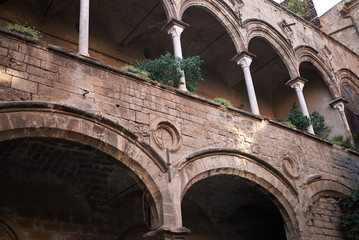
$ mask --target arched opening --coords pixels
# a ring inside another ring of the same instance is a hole
[[[89,53],[91,57],[98,59],[113,66],[120,66],[130,63],[136,63],[136,60],[141,60],[146,57],[150,57],[154,58],[172,49],[171,41],[167,38],[167,34],[160,29],[166,24],[167,20],[165,9],[160,0],[137,0],[115,1],[90,0],[90,20]],[[42,41],[63,47],[63,48],[77,52],[78,48],[79,21],[80,1],[74,0],[55,1],[51,0],[15,0],[13,1],[5,1],[0,10],[0,15],[3,20],[15,21],[30,26],[34,26],[41,31]]]
[[[331,130],[329,136],[341,135],[345,136],[346,134],[345,126],[339,112],[332,108],[329,103],[334,99],[325,81],[322,73],[310,62],[305,61],[301,63],[299,68],[300,76],[309,81],[305,85],[303,91],[307,105],[309,113],[316,111],[325,117],[325,123],[329,126]]]
[[[345,113],[351,132],[354,136],[359,134],[359,93],[354,90],[354,88],[347,83],[346,83],[342,85],[341,89],[341,93],[344,98],[348,101],[345,105]],[[355,144],[359,147],[359,138],[354,137]]]
[[[245,100],[245,97],[239,95],[236,86],[240,73],[240,67],[230,60],[236,55],[236,49],[230,36],[226,30],[210,11],[203,7],[192,6],[185,10],[182,20],[191,26],[186,28],[182,34],[182,47],[184,57],[199,55],[204,62],[201,67],[203,77],[205,81],[199,83],[196,92],[199,95],[212,99],[219,97],[227,99],[236,107],[240,107]]]
[[[0,174],[0,195],[5,197],[0,197],[0,215],[4,216],[17,225],[20,232],[32,239],[76,239],[81,238],[104,239],[141,239],[143,234],[150,230],[153,208],[153,200],[149,194],[147,189],[139,178],[118,160],[90,146],[71,141],[51,138],[21,138],[0,142],[0,161],[1,165]],[[127,158],[124,154],[121,158]]]
[[[288,70],[280,55],[278,53],[271,45],[268,41],[261,37],[254,37],[249,41],[248,51],[256,55],[250,67],[260,112],[261,114],[274,119],[284,119],[289,109],[292,102],[291,99],[295,99],[295,92],[284,84],[290,80],[290,75]],[[241,94],[246,95],[246,89],[244,79],[244,77],[241,77],[240,88],[242,90]]]
[[[285,233],[284,222],[278,209],[272,201],[274,197],[257,185],[249,181],[238,176],[228,175],[216,175],[204,179],[192,185],[183,198],[182,203],[182,208],[183,226],[188,227],[191,231],[191,235],[187,238],[190,240],[207,239],[206,240],[232,239],[255,240],[266,239],[281,240],[287,239]]]

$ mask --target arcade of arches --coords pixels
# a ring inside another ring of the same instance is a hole
[[[0,240],[136,240],[140,239],[161,240],[216,240],[239,239],[243,240],[270,239],[280,240],[345,239],[338,225],[342,214],[337,201],[340,197],[359,187],[359,158],[357,153],[338,147],[327,141],[314,136],[311,127],[304,133],[274,120],[284,119],[293,102],[297,102],[306,116],[314,110],[325,116],[326,123],[331,129],[330,136],[341,135],[351,137],[359,132],[359,70],[354,67],[359,61],[357,56],[272,1],[254,0],[91,0],[88,14],[89,38],[84,35],[84,23],[86,19],[86,0],[2,0],[0,4],[0,17],[3,22],[18,20],[42,31],[42,42],[33,41],[5,30],[0,31]],[[162,86],[142,77],[117,69],[147,58],[157,58],[167,51],[185,57],[198,55],[203,59],[202,72],[204,79],[193,93]],[[217,96],[230,100],[234,107],[225,107],[211,100]],[[284,28],[282,22],[297,24]],[[78,51],[80,44],[84,52]]]

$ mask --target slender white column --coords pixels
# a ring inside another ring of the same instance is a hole
[[[173,24],[167,31],[172,37],[174,50],[174,56],[181,59],[183,58],[182,51],[181,42],[181,38],[180,40],[181,35],[184,30],[184,26],[181,26]],[[179,89],[186,91],[187,91],[186,84],[185,75],[183,71],[184,70],[179,69],[179,70],[181,74],[182,75],[180,80],[181,82],[180,86],[179,84]]]
[[[89,8],[90,0],[81,0],[80,5],[80,10],[79,39],[79,46],[78,53],[82,55],[89,56],[88,52],[89,40]]]
[[[252,62],[252,58],[256,56],[252,54],[244,51],[244,52],[237,54],[232,60],[242,67],[244,74],[246,86],[250,104],[251,110],[253,114],[260,115],[259,109],[256,96],[252,78],[250,70],[250,66]]]
[[[332,101],[330,104],[334,109],[338,110],[338,111],[341,116],[345,126],[346,132],[347,130],[347,135],[353,140],[349,124],[348,123],[345,113],[345,103],[347,103],[347,99],[346,101],[345,99],[341,97]]]
[[[292,79],[291,81],[287,83],[291,88],[295,89],[297,95],[301,110],[304,116],[308,117],[310,120],[310,117],[306,102],[304,97],[303,90],[305,81],[302,79],[298,78],[293,81]],[[308,132],[312,134],[315,134],[314,131],[312,124],[310,124],[307,129]]]

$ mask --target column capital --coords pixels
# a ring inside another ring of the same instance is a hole
[[[294,78],[288,81],[285,85],[290,87],[294,89],[295,89],[296,92],[302,92],[305,84],[306,83],[309,81],[301,77],[297,77],[295,78]]]
[[[182,32],[183,32],[186,27],[189,27],[189,24],[186,23],[176,19],[173,18],[161,29],[167,32],[168,34],[180,36]]]
[[[333,101],[328,104],[333,107],[333,108],[339,110],[337,111],[342,112],[344,111],[345,103],[349,102],[345,99],[346,98],[340,97],[333,100]]]
[[[153,240],[184,240],[186,235],[190,234],[191,231],[188,229],[184,227],[171,227],[163,226],[153,231],[147,233],[142,236],[146,239]]]
[[[242,51],[234,56],[231,60],[232,61],[237,63],[237,64],[242,66],[242,68],[247,67],[249,67],[252,61],[252,59],[256,57],[256,55],[251,53],[247,51]]]

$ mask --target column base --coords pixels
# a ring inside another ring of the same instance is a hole
[[[180,84],[178,88],[179,89],[183,91],[188,91],[188,89],[187,89],[185,84]]]
[[[143,234],[144,239],[151,240],[185,240],[186,234],[187,236],[190,232],[190,230],[184,227],[167,227],[163,226],[159,228],[144,235]]]

